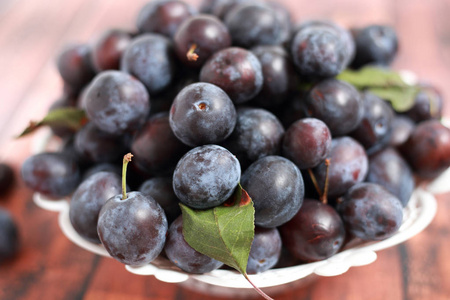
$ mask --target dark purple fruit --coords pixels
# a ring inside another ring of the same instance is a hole
[[[146,195],[148,195],[155,199],[165,212],[169,225],[181,214],[180,203],[173,190],[172,177],[154,177],[143,182],[141,186],[139,187],[139,191]]]
[[[251,163],[263,157],[270,155],[275,155],[279,154],[284,131],[284,129],[279,120],[271,112],[258,108],[239,108],[237,111],[237,121],[236,126],[231,136],[224,141],[222,145],[233,153],[239,159],[241,166],[246,167]]]
[[[328,178],[329,184],[328,196],[331,198],[341,196],[352,186],[363,181],[366,177],[368,170],[368,157],[362,145],[350,137],[340,137],[332,140],[332,148],[329,156],[330,162]],[[314,173],[321,188],[325,186],[327,171],[328,170],[324,162],[314,169]]]
[[[419,176],[426,178],[434,178],[450,167],[450,129],[441,124],[438,120],[429,120],[418,124],[407,141],[401,147],[401,153]]]
[[[353,34],[356,46],[356,55],[352,63],[352,67],[359,68],[367,64],[389,65],[395,57],[398,50],[398,41],[396,33],[394,29],[388,26],[380,25],[372,25],[361,29],[353,30]]]
[[[91,80],[95,75],[93,68],[90,61],[90,49],[88,45],[74,45],[68,46],[58,55],[57,60],[57,67],[60,74],[65,83],[69,85],[72,89],[79,90]]]
[[[397,147],[401,145],[408,140],[409,137],[414,130],[414,129],[416,125],[411,119],[405,116],[401,115],[397,115],[393,118],[392,123],[392,129],[390,137],[389,144],[390,146]]]
[[[266,156],[256,161],[243,173],[241,183],[243,188],[246,190],[253,201],[255,209],[255,224],[262,227],[273,228],[282,225],[291,219],[298,211],[303,203],[304,191],[304,185],[302,176],[295,164],[285,158],[278,156]]]
[[[91,53],[91,57],[92,63],[95,68],[97,72],[108,70],[118,70],[120,67],[120,62],[122,54],[129,44],[131,40],[131,34],[123,30],[115,29],[111,29],[102,33],[93,43]]]
[[[178,161],[189,149],[189,148],[176,138],[170,127],[169,120],[169,113],[164,112],[153,116],[144,124],[134,137],[131,146],[131,151],[134,155],[134,165],[138,168],[147,173],[157,175],[171,174],[173,171]]]
[[[0,208],[0,263],[12,258],[18,252],[19,248],[19,234],[17,226],[10,214],[5,210]]]
[[[190,18],[181,24],[174,37],[175,50],[178,57],[185,65],[192,67],[201,67],[211,55],[220,50],[231,46],[231,38],[227,28],[220,20],[213,16],[207,15],[198,15]],[[193,53],[198,56],[194,59],[188,59],[188,53],[192,47]]]
[[[221,267],[223,263],[198,252],[190,246],[185,240],[183,236],[183,225],[182,218],[180,215],[170,226],[166,243],[164,249],[167,256],[172,263],[184,271],[189,273],[200,274],[210,272]]]
[[[353,132],[350,135],[363,145],[366,149],[368,153],[372,153],[386,145],[389,141],[392,126],[391,125],[394,114],[392,107],[386,102],[370,92],[363,92],[362,97],[364,104],[364,114],[362,120]]]
[[[412,195],[415,185],[413,174],[408,164],[396,150],[392,148],[387,148],[382,150],[369,158],[369,170],[366,181],[378,184],[385,188],[399,199],[404,207],[406,206]]]
[[[360,183],[350,189],[341,200],[337,207],[337,209],[343,219],[347,229],[351,234],[364,240],[383,240],[393,235],[400,228],[403,217],[403,209],[401,203],[398,198],[379,185],[371,183]]]
[[[298,31],[308,27],[326,27],[331,30],[335,31],[340,40],[343,44],[346,50],[345,53],[345,65],[348,66],[355,56],[356,48],[355,42],[352,35],[351,31],[344,28],[338,24],[333,22],[329,20],[319,19],[311,20],[300,23],[294,31],[294,35]]]
[[[311,89],[308,95],[305,99],[305,105],[306,111],[309,117],[313,117],[322,120],[329,128],[333,136],[345,135],[356,129],[363,117],[364,113],[364,103],[358,91],[351,85],[345,82],[334,79],[328,79],[320,82]]]
[[[70,156],[64,153],[56,153],[44,152],[28,157],[22,165],[21,172],[22,179],[29,188],[50,198],[61,198],[67,196],[73,192],[79,183],[80,177],[79,169],[75,160]]]
[[[170,127],[177,138],[185,144],[193,147],[201,145],[218,143],[226,139],[232,132],[236,123],[236,111],[232,102],[226,93],[220,88],[212,84],[199,82],[192,84],[186,87],[177,95],[172,104],[170,111]]]
[[[310,262],[323,260],[328,258],[337,253],[343,245],[345,240],[345,229],[343,221],[337,212],[330,206],[316,200],[309,199],[305,199],[300,211],[288,222],[280,227],[280,231],[284,244],[294,257],[305,262]]]
[[[280,34],[279,41],[284,45],[288,43],[291,37],[293,28],[292,16],[290,10],[284,4],[279,1],[275,0],[264,0],[264,4],[268,5],[275,13],[277,18],[280,23],[282,30],[281,28]],[[250,0],[253,1],[258,2],[258,0]]]
[[[216,0],[211,6],[211,13],[219,18],[223,20],[226,18],[227,14],[235,8],[240,5],[247,4],[261,4],[262,2],[263,1],[255,0]]]
[[[74,146],[78,156],[79,157],[86,161],[97,163],[104,163],[108,162],[115,163],[120,163],[120,159],[125,154],[126,150],[125,144],[122,136],[113,135],[98,129],[91,121],[75,134]]]
[[[121,134],[138,129],[145,121],[150,109],[149,95],[144,85],[133,77],[126,73],[118,71],[104,71],[95,77],[84,96],[84,101],[86,112],[89,118],[99,129],[112,134]]]
[[[241,47],[250,48],[259,45],[279,45],[286,41],[284,38],[288,37],[290,28],[285,28],[283,21],[271,7],[262,3],[258,4],[254,3],[248,3],[236,6],[226,14],[225,21],[233,41],[233,44]]]
[[[263,76],[263,86],[261,92],[250,102],[255,105],[270,108],[274,108],[287,101],[297,82],[297,77],[291,59],[286,51],[280,46],[258,46],[251,49],[252,53],[254,53],[261,63]]]
[[[295,64],[299,73],[303,76],[311,78],[324,78],[336,76],[345,69],[349,62],[349,58],[352,54],[348,44],[348,39],[341,33],[342,29],[331,25],[327,23],[326,24],[311,22],[299,28],[293,38],[291,45],[291,53]]]
[[[117,195],[109,199],[100,210],[97,228],[99,237],[103,245],[110,255],[117,260],[127,265],[138,266],[146,265],[155,259],[162,251],[165,243],[168,226],[167,220],[163,210],[160,206],[154,199],[139,192],[128,192],[126,198],[122,200],[122,195]]]
[[[100,243],[97,231],[97,224],[99,213],[103,205],[112,197],[121,193],[121,180],[120,176],[114,173],[106,172],[99,172],[89,177],[82,182],[71,197],[69,215],[71,223],[75,230],[84,238],[93,243]]]
[[[258,227],[255,227],[254,237],[250,251],[246,270],[248,274],[255,274],[263,272],[274,267],[277,263],[280,257],[282,248],[282,243],[279,231],[275,228],[270,229]]]
[[[194,148],[183,156],[178,163],[173,175],[173,188],[176,195],[184,204],[193,208],[202,209],[211,208],[219,205],[226,201],[233,193],[240,180],[241,170],[239,162],[234,155],[225,148],[215,145],[207,145]]]
[[[141,33],[158,33],[166,36],[172,38],[179,27],[183,22],[191,16],[195,15],[197,11],[194,7],[189,4],[182,1],[174,0],[156,0],[148,2],[141,10],[137,19],[137,27]]]
[[[428,120],[433,119],[439,120],[442,116],[443,104],[443,99],[441,93],[434,87],[430,85],[422,85],[420,92],[416,96],[414,100],[414,104],[412,108],[408,110],[405,114],[410,118],[417,123]]]
[[[253,98],[261,91],[263,84],[263,76],[261,64],[256,56],[251,52],[241,48],[234,47],[227,48],[215,53],[203,66],[200,73],[200,81],[211,83],[217,85],[225,91],[231,99],[236,104],[245,102]]]
[[[167,38],[158,34],[147,33],[139,36],[133,39],[122,55],[121,62],[121,70],[132,75],[141,81],[146,87],[151,95],[158,93],[168,87],[174,80],[176,72],[175,56],[172,42]]]
[[[14,181],[14,174],[13,170],[9,164],[5,163],[0,163],[0,196],[5,194],[13,187]]]
[[[301,169],[306,169],[315,167],[327,158],[331,150],[331,133],[325,123],[317,119],[311,118],[305,118],[297,121],[288,128],[283,139],[282,150],[283,156],[284,156],[292,161]]]

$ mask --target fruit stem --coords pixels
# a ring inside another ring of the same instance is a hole
[[[311,168],[309,168],[308,171],[310,177],[318,194],[319,194],[319,198],[322,198],[322,193],[319,186],[315,176]]]
[[[242,274],[253,287],[264,299],[269,300],[275,300],[266,294],[251,281],[246,273],[244,273]]]
[[[194,44],[192,44],[186,55],[189,62],[190,61],[197,61],[197,60],[199,56],[194,52],[197,48],[197,46],[194,42]]]
[[[327,204],[328,202],[327,196],[328,192],[329,184],[329,167],[331,162],[329,158],[327,159],[325,159],[326,170],[326,174],[324,188],[323,194],[321,195],[320,199],[323,204]]]
[[[123,161],[122,178],[122,200],[124,200],[127,198],[126,189],[126,178],[127,166],[133,156],[131,153],[126,153],[128,154],[124,155]]]

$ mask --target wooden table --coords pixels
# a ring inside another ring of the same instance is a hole
[[[68,42],[85,42],[106,28],[115,27],[132,28],[138,11],[146,1],[104,0],[0,0],[0,158],[12,164],[18,178],[21,163],[30,153],[32,137],[14,141],[13,136],[20,132],[29,121],[43,117],[50,105],[61,93],[62,83],[57,74],[54,62],[55,54]],[[120,263],[88,253],[67,240],[58,228],[56,215],[36,207],[30,198],[32,194],[19,179],[14,188],[0,206],[11,211],[19,226],[21,237],[21,251],[16,259],[0,266],[0,300],[30,299],[128,299],[211,299],[211,297],[192,292],[177,285],[159,282],[155,278],[135,276],[125,271]],[[379,252],[377,261],[369,266],[354,268],[342,276],[319,279],[307,287],[287,290],[275,298],[280,299],[383,299],[450,299],[450,193],[438,197],[438,212],[432,224],[422,233],[401,245]],[[411,69],[421,78],[433,83],[440,88],[447,102],[444,115],[450,115],[450,0],[396,0],[362,1],[350,0],[328,1],[284,0],[298,21],[314,18],[330,18],[350,27],[376,23],[390,24],[396,28],[400,37],[400,53],[394,64],[395,69]]]

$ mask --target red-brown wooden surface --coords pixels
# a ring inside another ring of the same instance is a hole
[[[18,176],[21,163],[30,153],[31,137],[15,141],[12,137],[22,130],[31,119],[35,120],[44,116],[49,106],[61,93],[62,85],[54,64],[54,57],[64,44],[71,42],[85,42],[105,29],[113,27],[133,28],[137,12],[146,1],[104,0],[0,0],[0,160],[6,160],[12,164]],[[132,275],[118,262],[91,254],[77,247],[65,238],[58,227],[56,214],[37,208],[31,200],[31,194],[18,179],[14,188],[0,206],[11,211],[19,226],[21,237],[21,250],[16,259],[0,266],[0,300],[23,299],[128,299],[211,299],[212,297],[190,291],[177,285],[159,282],[155,278]],[[377,261],[369,266],[353,268],[343,275],[330,278],[320,278],[307,287],[287,290],[275,297],[279,299],[378,299],[382,300],[401,299],[450,299],[450,194],[438,196],[438,212],[432,224],[422,233],[401,245],[379,252]],[[340,0],[294,1],[284,0],[297,21],[314,18],[330,18],[345,25],[354,26],[376,23],[390,24],[396,28],[400,38],[400,53],[394,64],[395,68],[412,70],[422,79],[432,82],[441,89],[447,102],[444,115],[450,117],[450,27],[450,0],[386,0],[370,1]]]

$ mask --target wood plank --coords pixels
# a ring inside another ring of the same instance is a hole
[[[88,43],[93,38],[104,30],[113,26],[132,29],[135,25],[131,21],[145,1],[136,2],[136,9],[127,9],[128,3],[122,1],[116,7],[113,1],[86,1],[76,15],[72,17],[65,31],[50,41],[44,40],[39,43],[46,46],[42,51],[48,54],[41,56],[34,56],[27,59],[36,63],[35,73],[17,70],[17,72],[8,76],[10,83],[0,75],[0,90],[4,91],[6,97],[10,100],[3,105],[0,114],[0,133],[3,129],[0,139],[0,145],[10,140],[16,135],[32,120],[38,120],[45,116],[51,104],[62,95],[62,82],[56,69],[55,62],[56,54],[66,45],[72,43]],[[58,22],[58,18],[48,17],[46,26],[50,26],[51,22]],[[12,57],[10,64],[21,59],[19,55]],[[5,50],[0,50],[0,56],[9,57]],[[9,68],[8,64],[0,62],[0,67]],[[114,19],[109,16],[112,12],[116,12]],[[32,47],[28,43],[23,51]],[[19,74],[27,74],[29,78],[24,78]],[[16,78],[29,79],[17,81]],[[14,44],[11,48],[19,47]]]
[[[0,89],[2,92],[2,111],[0,114],[0,130],[4,130],[11,121],[13,116],[11,112],[20,109],[17,107],[27,92],[29,85],[33,83],[46,62],[49,58],[53,59],[53,53],[58,42],[65,33],[74,15],[78,10],[82,2],[78,1],[72,1],[68,4],[58,1],[51,0],[48,6],[44,5],[38,1],[25,1],[19,6],[15,7],[3,24],[8,30],[0,31],[0,43],[2,46],[0,49],[0,69],[3,70],[0,75]]]
[[[449,194],[437,197],[439,206],[437,214],[434,220],[431,224],[424,232],[405,243],[402,246],[407,254],[407,259],[405,263],[405,272],[408,279],[408,285],[406,288],[406,299],[449,299],[450,295],[450,287],[448,279],[450,268],[447,257],[449,252],[450,242],[448,238],[450,234],[448,214],[450,210]]]
[[[445,61],[445,53],[443,45],[443,39],[439,37],[437,28],[441,28],[441,35],[446,35],[450,36],[450,27],[438,26],[443,23],[449,25],[448,16],[450,13],[450,7],[446,1],[439,1],[425,2],[416,0],[411,2],[399,1],[396,2],[396,18],[397,22],[396,27],[398,30],[400,41],[400,54],[394,63],[394,67],[398,69],[405,69],[410,70],[417,74],[421,80],[433,84],[442,92],[444,99],[450,99],[450,90],[448,86],[448,79],[450,76],[449,60]],[[444,108],[446,116],[450,114],[450,105],[445,105]]]

